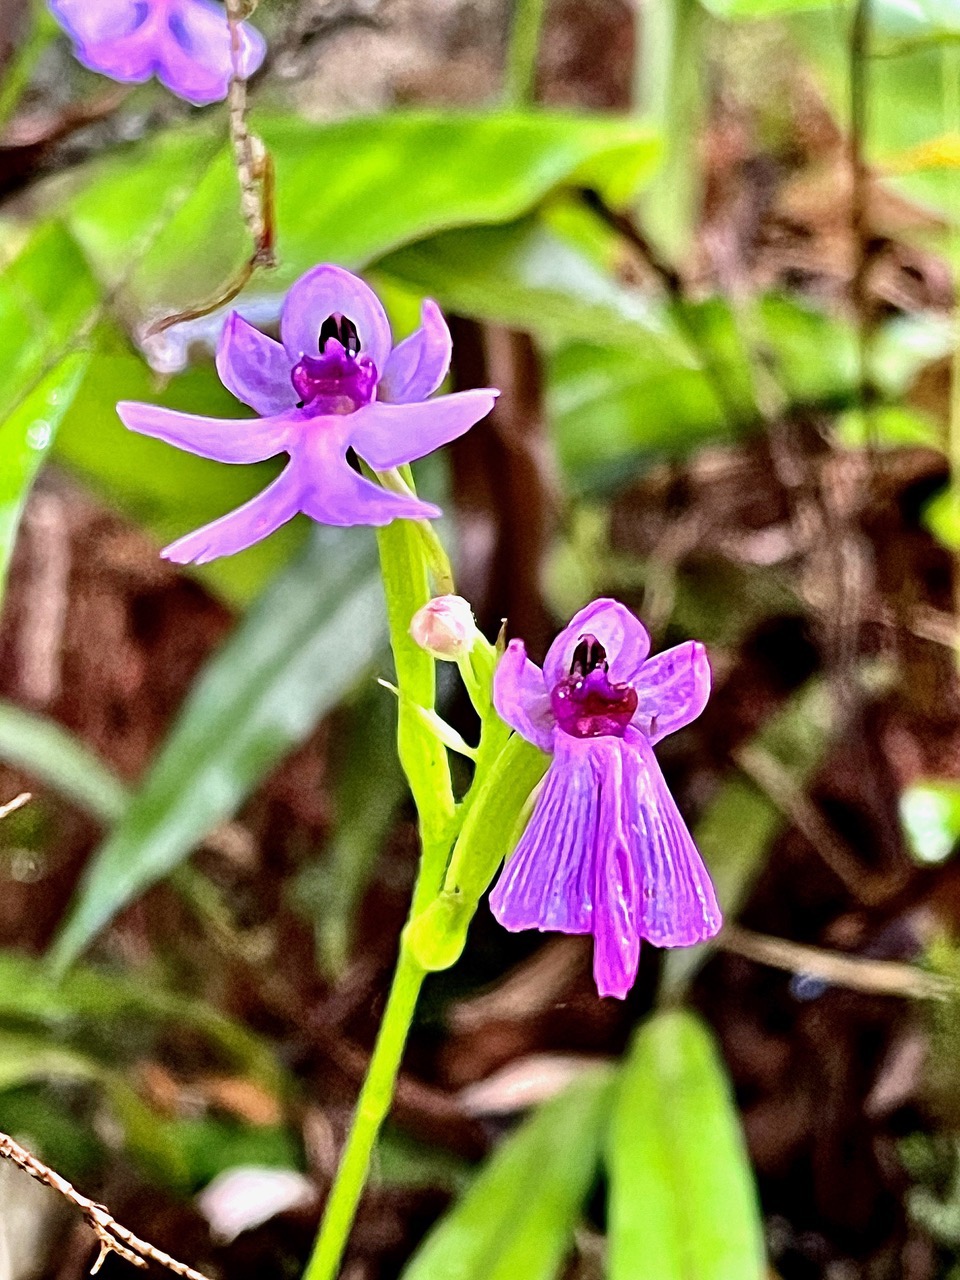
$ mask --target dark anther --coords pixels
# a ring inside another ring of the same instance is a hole
[[[355,356],[360,352],[361,346],[357,329],[353,322],[348,318],[340,314],[332,314],[325,319],[321,326],[319,337],[319,349],[322,354],[328,341],[335,338],[349,355]]]
[[[592,635],[589,634],[582,636],[574,652],[569,675],[584,677],[597,668],[607,669],[606,654],[602,644]]]

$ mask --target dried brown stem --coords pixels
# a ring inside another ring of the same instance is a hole
[[[99,1255],[91,1270],[96,1275],[109,1253],[114,1253],[136,1267],[145,1268],[151,1261],[188,1280],[208,1280],[202,1273],[177,1260],[139,1237],[116,1221],[104,1206],[93,1201],[79,1192],[62,1176],[47,1166],[7,1135],[0,1132],[0,1158],[7,1159],[42,1184],[54,1190],[80,1211],[95,1234],[99,1244]]]
[[[250,130],[247,118],[247,83],[240,71],[241,36],[240,23],[251,15],[257,7],[257,0],[226,0],[227,21],[230,29],[233,72],[227,97],[230,138],[240,190],[240,210],[253,242],[253,252],[233,279],[202,305],[177,312],[152,323],[145,336],[154,336],[177,324],[205,316],[230,302],[244,288],[258,268],[274,268],[277,264],[275,224],[275,177],[273,160],[260,138]]]
[[[956,989],[947,978],[904,963],[849,955],[758,933],[733,923],[724,926],[715,943],[719,948],[765,965],[792,973],[807,975],[832,985],[868,993],[916,999],[947,1000]]]
[[[0,806],[0,819],[5,817],[14,812],[29,802],[32,797],[30,792],[23,792],[18,795],[8,802]]]

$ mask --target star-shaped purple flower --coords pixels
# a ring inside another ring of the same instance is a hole
[[[594,935],[594,974],[599,993],[623,998],[636,980],[641,937],[662,947],[690,945],[714,936],[721,926],[721,916],[710,878],[661,773],[652,749],[661,739],[697,718],[708,700],[712,677],[703,645],[690,641],[649,659],[650,636],[625,605],[602,598],[584,608],[550,646],[542,671],[527,658],[522,641],[511,641],[494,675],[494,700],[498,713],[512,728],[553,757],[529,823],[490,897],[491,908],[502,925],[513,931],[533,928]]]
[[[388,491],[359,474],[346,458],[351,449],[375,470],[385,471],[419,459],[463,434],[490,411],[498,393],[490,389],[472,390],[429,399],[446,376],[451,354],[450,333],[437,305],[424,301],[420,329],[393,348],[389,321],[377,297],[361,279],[336,266],[322,264],[304,275],[289,290],[280,317],[281,344],[260,332],[233,312],[225,324],[215,360],[222,383],[240,400],[262,415],[259,419],[216,420],[135,402],[120,402],[117,413],[128,428],[224,463],[253,463],[286,451],[290,461],[277,479],[245,505],[165,548],[163,556],[178,563],[201,563],[248,548],[300,512],[329,525],[385,525],[398,518],[433,519],[441,510],[410,495]]]
[[[225,99],[233,71],[231,36],[224,6],[209,0],[48,0],[51,12],[73,41],[76,58],[88,68],[121,82],[144,82],[154,75],[170,91],[197,106]],[[253,74],[264,60],[266,45],[261,33],[247,22],[239,24],[238,70],[244,78]]]

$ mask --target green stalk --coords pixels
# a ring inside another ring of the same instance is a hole
[[[397,520],[377,532],[381,567],[398,688],[403,696],[398,701],[398,750],[418,812],[422,851],[410,914],[412,918],[434,899],[441,886],[457,819],[446,749],[425,727],[415,708],[435,709],[435,661],[414,643],[408,632],[412,616],[430,597],[430,579],[422,534],[414,523]],[[372,1151],[389,1110],[402,1057],[426,971],[409,951],[405,930],[387,1004],[348,1138],[304,1280],[336,1280],[368,1173]]]
[[[387,1004],[342,1160],[328,1200],[315,1248],[306,1270],[304,1280],[336,1280],[366,1179],[373,1146],[389,1111],[404,1049],[425,975],[402,941],[399,958]]]
[[[507,54],[505,73],[504,100],[506,105],[516,107],[528,106],[534,101],[537,57],[546,8],[546,0],[515,0]]]

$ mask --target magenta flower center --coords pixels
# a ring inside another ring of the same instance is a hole
[[[638,706],[638,694],[630,686],[610,683],[605,651],[593,635],[582,636],[574,652],[569,676],[558,683],[551,692],[551,708],[560,728],[569,735],[578,738],[589,738],[601,736],[623,736]]]
[[[320,354],[316,356],[303,355],[291,371],[291,379],[300,401],[300,407],[315,415],[348,414],[372,402],[380,376],[371,358],[360,352],[360,342],[356,327],[349,319],[338,314],[328,317],[321,327],[318,344]]]

